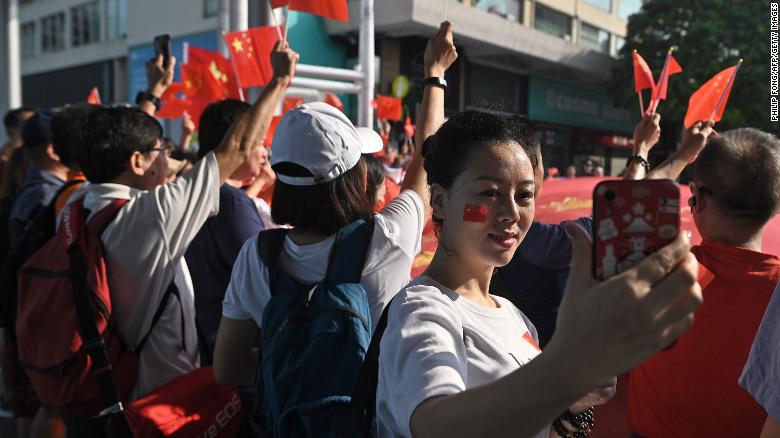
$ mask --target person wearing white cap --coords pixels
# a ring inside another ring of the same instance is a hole
[[[373,231],[360,282],[367,294],[372,332],[386,304],[409,280],[413,260],[420,249],[420,240],[425,223],[430,216],[429,196],[421,149],[417,148],[399,195],[375,215],[366,190],[366,172],[360,162],[361,154],[377,152],[382,146],[381,140],[372,130],[355,127],[342,112],[324,103],[308,103],[287,112],[276,128],[271,163],[277,177],[271,211],[274,222],[292,226],[284,238],[278,266],[300,283],[311,284],[319,282],[325,277],[330,252],[339,230],[359,219],[373,219]],[[214,359],[215,376],[220,383],[247,386],[254,385],[257,366],[255,343],[271,296],[268,271],[259,257],[257,237],[247,241],[238,255],[225,297]],[[442,87],[426,87],[418,117],[417,141],[420,145],[443,121],[444,93]],[[429,45],[428,59],[442,74],[455,61],[454,46],[440,32]]]

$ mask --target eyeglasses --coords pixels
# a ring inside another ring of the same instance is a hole
[[[166,156],[170,156],[172,151],[172,147],[170,146],[160,146],[162,147],[157,147],[148,149],[143,153],[149,153],[154,151],[158,151],[165,154]]]
[[[705,186],[699,181],[693,180],[691,180],[689,185],[694,184],[703,195],[712,196],[714,194],[712,190]]]

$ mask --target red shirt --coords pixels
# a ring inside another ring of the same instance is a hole
[[[774,256],[730,246],[717,242],[704,242],[691,250],[701,265],[699,275],[703,290],[704,302],[695,315],[695,322],[670,350],[660,352],[630,372],[629,403],[630,423],[634,432],[647,438],[666,437],[758,437],[767,414],[764,409],[745,391],[737,385],[756,332],[774,288],[780,278],[780,259]]]

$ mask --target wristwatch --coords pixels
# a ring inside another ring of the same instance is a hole
[[[156,111],[160,111],[161,103],[160,98],[148,92],[144,91],[140,91],[136,96],[135,103],[140,106],[142,102],[148,101],[152,102],[155,106]]]
[[[432,76],[434,77],[429,77],[425,79],[424,84],[426,86],[430,86],[428,85],[439,87],[446,91],[448,85],[446,80],[442,77],[438,77]]]

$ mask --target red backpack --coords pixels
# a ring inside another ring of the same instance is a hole
[[[68,415],[95,416],[108,404],[103,395],[112,386],[122,399],[126,399],[136,382],[138,367],[138,355],[126,347],[112,322],[112,306],[107,279],[107,268],[100,239],[102,233],[127,200],[116,200],[98,212],[85,228],[85,222],[89,212],[83,207],[83,199],[69,205],[63,212],[61,224],[55,236],[29,259],[19,271],[16,330],[19,363],[26,372],[42,404]],[[91,344],[85,343],[85,339],[95,339]]]

